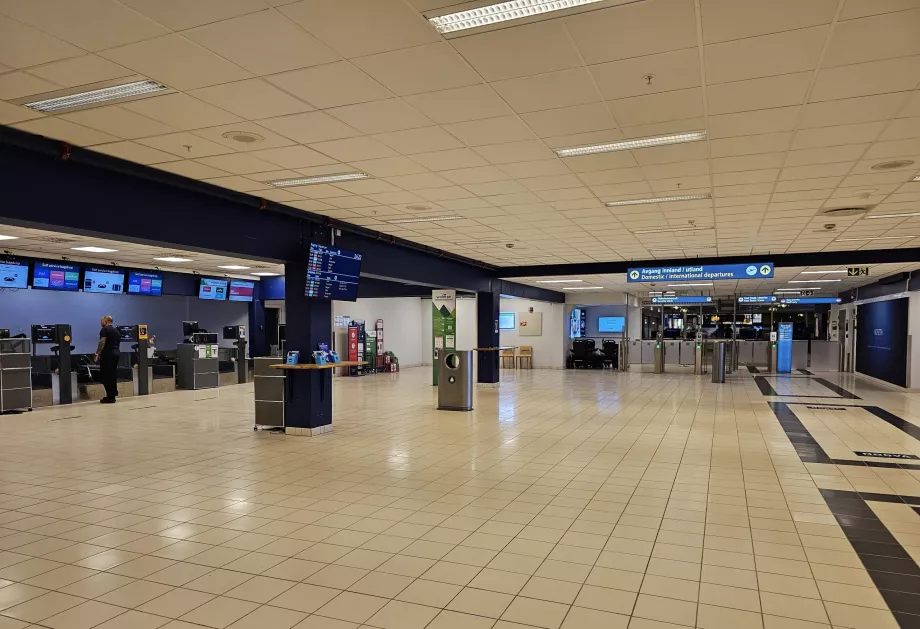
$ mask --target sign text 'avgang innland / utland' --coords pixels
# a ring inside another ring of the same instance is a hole
[[[773,278],[774,266],[772,262],[751,262],[742,264],[669,266],[628,269],[627,282],[682,281],[705,280],[728,280],[761,279]]]

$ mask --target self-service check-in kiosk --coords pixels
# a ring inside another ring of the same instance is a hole
[[[148,325],[142,324],[125,326],[117,326],[120,343],[132,343],[131,349],[135,351],[137,358],[136,364],[131,365],[133,374],[134,395],[149,395],[152,388],[152,367],[149,354]]]
[[[51,350],[57,359],[57,369],[52,371],[52,404],[69,404],[74,401],[74,397],[78,390],[76,373],[72,369],[72,352],[75,348],[71,345],[72,337],[72,330],[70,324],[36,324],[31,326],[33,354],[39,344],[52,344]]]
[[[778,334],[775,330],[770,333],[770,339],[767,357],[767,372],[775,372],[777,367],[777,346]]]
[[[228,340],[235,340],[233,344],[237,349],[237,353],[235,365],[237,376],[237,382],[241,384],[248,382],[248,362],[246,356],[246,350],[247,344],[246,337],[245,326],[241,325],[236,325],[232,326],[223,326],[223,339]]]

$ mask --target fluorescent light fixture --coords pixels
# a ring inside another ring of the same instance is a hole
[[[290,179],[275,180],[267,182],[274,187],[287,187],[318,184],[329,183],[344,182],[371,178],[371,175],[363,172],[352,172],[311,177]]]
[[[887,239],[909,239],[916,238],[919,236],[909,235],[903,236],[884,236],[872,237],[850,238],[839,238],[835,240],[835,242],[856,241],[878,240]]]
[[[911,179],[911,181],[916,182],[920,182],[920,175],[918,175]]]
[[[558,279],[556,280],[537,280],[536,283],[547,284],[573,283],[580,283],[584,280],[576,279]]]
[[[193,260],[188,258],[176,257],[169,256],[167,257],[162,257],[154,258],[154,260],[159,261],[171,263],[175,263],[192,262]]]
[[[570,157],[600,153],[637,149],[705,140],[707,136],[705,131],[649,137],[604,144],[567,148],[554,150],[559,157]]]
[[[543,14],[595,3],[602,0],[512,0],[482,7],[429,18],[430,23],[442,34],[455,32]]]
[[[675,232],[698,231],[713,230],[714,226],[689,226],[687,227],[663,228],[658,228],[643,230],[638,230],[631,232],[635,234],[664,233],[665,232]]]
[[[0,241],[7,240],[11,240],[18,239],[18,237],[5,235],[0,234]]]
[[[149,79],[126,84],[110,87],[27,103],[24,106],[30,109],[46,113],[51,113],[116,100],[130,98],[169,89],[165,86]]]
[[[847,270],[828,270],[824,271],[816,270],[810,271],[802,271],[801,274],[818,274],[839,273],[847,273]]]
[[[601,286],[589,286],[587,287],[563,287],[563,290],[602,290],[605,288]]]
[[[417,217],[401,219],[395,219],[386,221],[387,223],[392,224],[420,223],[427,222],[445,221],[462,219],[465,217],[453,215],[455,216],[445,216],[423,217]]]
[[[684,287],[705,286],[713,286],[713,283],[684,283],[682,284],[668,284],[667,287]]]
[[[248,270],[252,267],[247,266],[237,265],[219,265],[218,268],[229,270]]]
[[[271,277],[280,276],[280,274],[279,273],[271,272],[254,272],[249,275],[264,277]]]
[[[484,244],[499,244],[512,242],[517,239],[509,238],[502,239],[491,239],[471,240],[454,242],[453,244],[460,246],[467,246]]]
[[[779,289],[774,292],[799,292],[807,290],[820,290],[820,287],[815,287],[811,286],[813,287],[804,287],[796,289],[792,289],[788,290]]]
[[[819,283],[838,282],[843,281],[840,279],[812,279],[808,280],[791,280],[787,283]]]
[[[865,216],[864,219],[879,219],[892,218],[911,217],[920,216],[920,212],[912,212],[908,213],[885,214],[877,215]]]
[[[118,250],[107,248],[91,246],[87,246],[83,247],[74,247],[70,249],[83,252],[98,253],[106,253],[117,252]]]
[[[661,203],[696,200],[711,199],[712,197],[711,193],[703,193],[701,194],[648,198],[630,200],[606,202],[605,205],[608,207],[613,207],[635,205]]]

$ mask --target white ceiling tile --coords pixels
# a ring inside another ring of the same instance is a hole
[[[29,73],[64,87],[73,87],[97,83],[131,75],[131,71],[98,56],[93,54],[88,54],[54,62],[39,66],[30,68]]]
[[[259,124],[293,140],[305,144],[352,137],[360,135],[360,132],[343,123],[324,112],[309,112],[300,114],[260,120]]]
[[[172,154],[148,147],[135,142],[126,141],[95,145],[92,149],[93,151],[141,164],[153,164],[174,161],[182,159]]]
[[[727,186],[752,183],[763,183],[775,181],[779,173],[779,169],[767,169],[761,170],[717,174],[713,176],[713,184],[719,186]]]
[[[242,81],[228,83],[190,91],[190,95],[249,120],[274,117],[310,111],[314,108],[260,79],[249,79]]]
[[[785,158],[785,153],[772,153],[764,154],[711,159],[711,167],[713,173],[735,172],[749,170],[756,170],[770,168],[777,168],[782,166]]]
[[[707,159],[707,148],[705,142],[695,142],[686,144],[670,145],[639,149],[632,151],[637,162],[642,166]]]
[[[451,40],[453,47],[488,81],[495,81],[567,69],[576,68],[582,65],[578,53],[567,34],[563,24],[560,20],[549,20],[516,27],[472,35]]]
[[[839,19],[842,20],[848,20],[863,17],[870,15],[886,13],[910,9],[918,7],[918,0],[848,0],[845,5]]]
[[[779,180],[799,180],[808,179],[813,180],[821,178],[838,178],[844,176],[849,171],[852,166],[852,162],[841,162],[835,163],[794,166],[787,166],[782,169]],[[832,187],[834,186],[823,185],[818,187]]]
[[[98,144],[114,142],[119,138],[55,117],[46,117],[14,124],[14,127],[31,133],[63,141],[84,147]]]
[[[710,148],[712,157],[723,157],[783,151],[788,149],[793,136],[793,132],[779,132],[720,139],[714,139],[710,141]]]
[[[13,72],[0,75],[0,99],[8,100],[12,100],[45,93],[59,89],[59,86],[24,72]]]
[[[445,124],[507,116],[512,113],[509,107],[495,92],[489,85],[476,85],[466,87],[410,96],[403,99],[408,103],[439,124]]]
[[[463,185],[475,183],[482,183],[505,180],[509,179],[509,175],[495,166],[482,166],[440,171],[439,175],[445,178],[454,184]]]
[[[676,161],[668,163],[644,164],[641,169],[645,174],[646,178],[652,180],[659,179],[696,176],[709,174],[709,165],[707,161],[702,159],[687,161]]]
[[[654,0],[587,12],[564,19],[579,50],[588,64],[653,54],[686,48],[695,48],[697,44],[696,21],[693,0]],[[656,25],[651,30],[647,27],[651,24]]]
[[[249,73],[225,59],[177,34],[166,35],[166,36],[100,52],[103,57],[130,69],[180,90],[186,90],[250,78]]]
[[[417,194],[403,191],[397,192],[391,192],[366,195],[367,197],[385,205],[395,205],[415,203],[426,200]]]
[[[433,126],[374,135],[375,139],[405,155],[458,148],[465,146],[450,134],[439,127]]]
[[[577,105],[600,101],[599,96],[589,73],[584,68],[579,68],[495,82],[490,85],[515,111],[522,113]]]
[[[199,163],[226,171],[236,175],[244,175],[250,173],[255,173],[269,171],[277,168],[277,165],[264,161],[246,153],[237,153],[203,158],[197,160]]]
[[[816,66],[828,32],[829,27],[824,25],[705,46],[704,52],[705,56],[706,80],[708,85],[813,70]]]
[[[542,191],[577,188],[583,188],[582,182],[576,175],[570,174],[550,176],[540,176],[529,178],[524,178],[517,180],[529,190],[537,192]]]
[[[595,186],[641,181],[645,179],[645,174],[641,168],[622,168],[621,169],[598,171],[578,174],[579,179],[585,184],[591,186]]]
[[[911,94],[908,94],[908,100],[898,112],[896,117],[911,117],[920,116],[920,91],[917,91]]]
[[[604,98],[609,100],[696,87],[701,85],[699,54],[696,48],[682,50],[594,65],[589,68]],[[646,78],[648,74],[653,76],[650,84]],[[707,67],[707,81],[709,80]]]
[[[258,196],[264,199],[280,203],[284,203],[290,201],[297,201],[302,200],[302,197],[287,190],[281,189],[268,189],[259,191]]]
[[[707,86],[708,107],[710,115],[714,115],[796,105],[802,104],[812,75],[811,71],[792,74]]]
[[[0,12],[86,50],[95,51],[131,43],[164,35],[168,32],[166,28],[115,0],[82,0],[78,3],[65,0],[3,0],[0,4]]]
[[[814,103],[810,103],[802,107],[802,113],[797,126],[801,129],[886,120],[890,119],[906,100],[909,92],[896,93],[875,95]]]
[[[871,146],[864,156],[865,159],[870,159],[896,157],[903,155],[907,155],[920,154],[920,139],[914,138],[905,140],[878,142]]]
[[[441,41],[441,36],[427,20],[402,0],[351,0],[345,4],[338,0],[304,0],[281,7],[280,11],[346,58],[352,58]]]
[[[494,164],[503,164],[528,161],[552,159],[556,155],[538,140],[531,140],[527,141],[507,143],[475,147],[476,152]]]
[[[120,107],[164,123],[177,129],[187,130],[223,124],[228,124],[241,121],[238,117],[223,110],[181,93],[175,93],[162,96],[137,100],[125,103]]]
[[[361,161],[353,161],[351,165],[357,169],[378,177],[390,177],[423,173],[428,171],[423,166],[405,157],[400,156],[398,157],[391,157]]]
[[[513,142],[533,139],[534,135],[518,117],[514,116],[501,117],[443,125],[443,129],[471,147],[500,142]]]
[[[286,147],[252,151],[250,155],[285,168],[305,168],[330,164],[335,164],[335,160],[304,146],[296,145]]]
[[[366,74],[348,62],[342,61],[294,71],[267,77],[268,81],[319,108],[329,108],[391,98],[390,92]]]
[[[130,139],[171,133],[177,130],[173,127],[130,111],[119,106],[98,107],[61,115],[59,117],[94,129],[120,137]]]
[[[528,161],[525,162],[504,164],[499,167],[501,171],[514,178],[549,177],[568,175],[571,171],[564,161],[557,159],[550,160]]]
[[[487,165],[486,161],[472,150],[466,148],[418,154],[412,157],[413,160],[434,171],[442,171],[483,166]]]
[[[394,99],[384,100],[344,106],[326,110],[327,113],[356,129],[368,134],[379,133],[430,126],[432,122],[423,115],[399,99]]]
[[[194,130],[194,135],[201,137],[216,143],[221,144],[236,151],[251,151],[288,146],[295,144],[292,140],[277,134],[264,127],[251,122],[239,122],[233,124]],[[248,140],[257,139],[255,135],[263,139],[253,142]]]
[[[797,106],[776,108],[710,116],[709,121],[709,137],[713,139],[736,137],[750,134],[753,129],[760,133],[773,133],[791,131],[795,126],[801,108]]]
[[[290,201],[285,203],[285,205],[299,209],[303,211],[331,215],[335,208],[327,203],[320,201],[310,199],[312,200],[298,201]]]
[[[420,173],[417,174],[388,177],[387,181],[398,188],[415,191],[424,189],[433,188],[449,187],[452,185],[450,181],[434,173]]]
[[[562,160],[573,172],[578,173],[598,171],[622,168],[634,167],[638,165],[631,152],[627,151],[619,151],[619,152],[595,154],[566,158]]]
[[[792,148],[796,150],[829,146],[864,143],[871,142],[875,140],[885,126],[886,122],[871,122],[852,125],[843,125],[801,130],[796,133]]]
[[[311,148],[343,162],[352,162],[360,160],[370,160],[396,156],[396,152],[370,137],[357,137],[312,143]]]
[[[120,0],[125,4],[173,30],[182,30],[209,23],[216,22],[248,13],[264,10],[269,6],[262,0],[196,0],[192,3],[185,0],[159,0],[152,2],[145,0]]]
[[[841,22],[837,24],[822,63],[822,67],[831,67],[904,56],[920,55],[920,39],[917,35],[920,30],[920,8],[903,11]]]
[[[402,96],[467,86],[481,83],[482,79],[456,51],[446,41],[423,46],[408,48],[361,58],[354,59],[353,63],[393,92]]]
[[[512,180],[498,181],[486,183],[470,184],[463,186],[476,196],[485,196],[523,193],[527,190],[523,185],[516,181]]]
[[[703,111],[701,90],[697,88],[689,89],[637,97],[626,98],[608,102],[615,119],[619,126],[623,127],[667,121],[685,118],[693,118],[701,116]]]
[[[138,140],[139,144],[169,153],[181,159],[190,159],[220,155],[232,152],[230,148],[194,135],[188,132],[177,132]]]
[[[400,192],[398,187],[382,179],[367,179],[365,180],[337,183],[336,186],[353,194],[358,194],[363,195],[377,193]]]
[[[881,141],[896,140],[904,138],[913,138],[920,137],[920,116],[909,118],[902,118],[892,121],[884,131],[878,138]]]
[[[919,56],[891,59],[825,69],[820,70],[810,98],[810,102],[816,102],[912,90],[920,81],[920,55]]]
[[[451,201],[466,200],[472,200],[474,194],[464,188],[457,186],[449,186],[445,187],[412,190],[417,194],[424,199],[430,201],[436,201],[443,206],[446,207],[447,202]]]
[[[0,15],[0,63],[13,68],[23,68],[80,55],[84,52],[78,48],[19,22]]]
[[[158,164],[156,168],[178,175],[192,179],[201,179],[222,177],[230,173],[189,160],[182,160],[173,162]]]
[[[785,166],[795,166],[841,162],[852,162],[858,159],[868,147],[868,143],[853,145],[826,147],[790,151],[785,161]]]
[[[0,101],[0,124],[4,124],[8,125],[19,122],[45,116],[39,112],[23,107],[7,103]]]
[[[615,122],[606,104],[601,102],[556,109],[551,109],[529,113],[521,115],[524,121],[539,137],[550,137],[582,133],[610,129],[615,127]]]
[[[377,203],[373,201],[360,196],[351,196],[349,197],[337,197],[325,199],[323,202],[337,208],[348,209],[365,208],[377,205]]]
[[[831,23],[838,5],[838,0],[811,0],[804,2],[797,0],[771,0],[768,4],[757,0],[701,0],[703,36],[705,44],[725,41]]]

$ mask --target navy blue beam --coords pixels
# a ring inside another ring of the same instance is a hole
[[[500,295],[505,295],[519,298],[523,298],[554,303],[565,303],[565,294],[561,292],[516,283],[505,280],[494,280],[493,285]],[[502,268],[498,273],[504,272]]]

